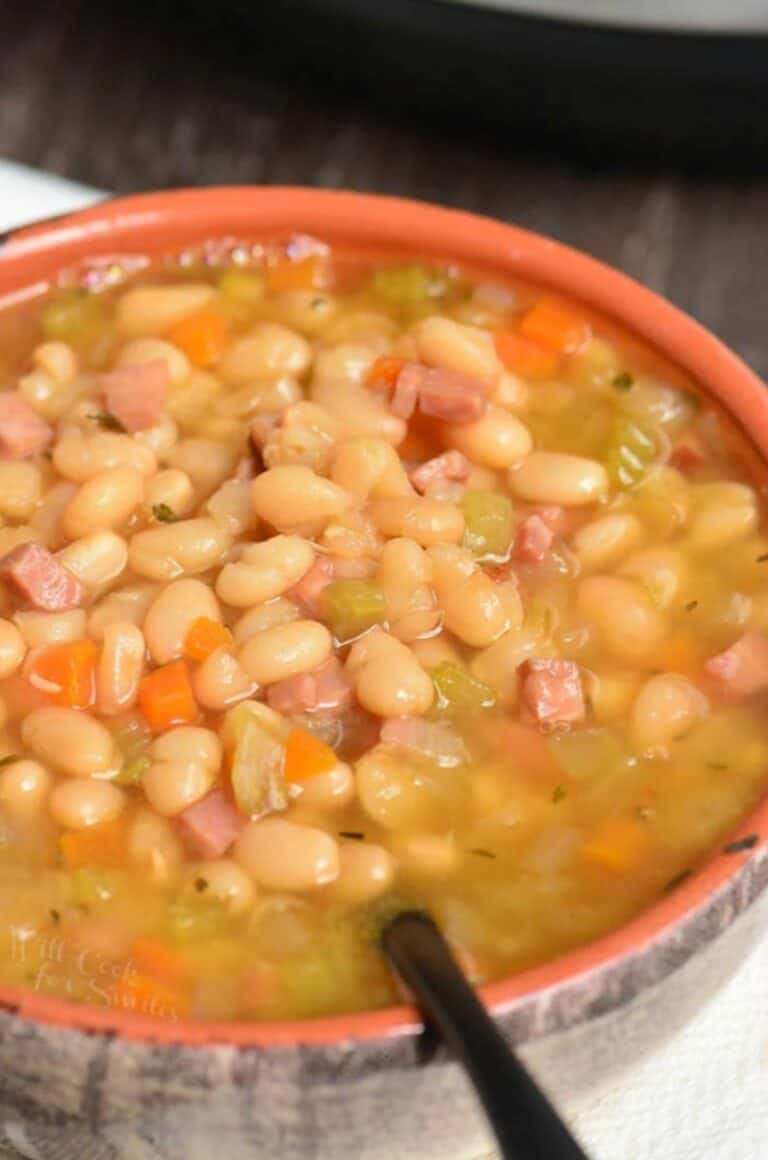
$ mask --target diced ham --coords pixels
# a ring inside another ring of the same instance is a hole
[[[419,395],[419,407],[423,414],[451,423],[465,423],[477,420],[487,409],[487,397],[490,392],[491,385],[482,380],[453,372],[434,368],[422,368],[423,374]]]
[[[555,537],[555,533],[539,514],[534,514],[525,518],[517,530],[513,546],[513,554],[516,559],[527,562],[539,562],[544,559],[551,547]]]
[[[460,451],[450,450],[423,463],[409,473],[410,482],[419,493],[424,494],[432,483],[438,481],[450,481],[463,482],[468,478],[470,471],[470,465],[467,459]]]
[[[400,717],[386,720],[383,724],[380,733],[380,738],[382,742],[398,745],[410,750],[414,750],[435,761],[441,766],[450,767],[466,762],[468,758],[466,748],[460,736],[448,727],[416,717]]]
[[[236,808],[222,790],[215,789],[180,813],[177,818],[179,829],[184,840],[194,853],[201,858],[217,858],[223,856],[232,845],[248,821]]]
[[[533,510],[531,514],[536,515],[557,535],[563,535],[569,530],[572,517],[564,508],[558,505],[538,505]]]
[[[418,402],[421,383],[421,371],[425,369],[414,363],[407,363],[397,377],[390,403],[390,409],[393,415],[407,421],[412,417]]]
[[[1,392],[0,397],[0,454],[12,459],[26,459],[46,449],[52,440],[53,430],[24,399],[12,392]]]
[[[144,430],[157,424],[161,417],[170,377],[166,359],[158,358],[144,363],[130,364],[101,375],[99,382],[106,411],[115,417],[130,433]]]
[[[556,659],[528,659],[519,666],[518,671],[521,681],[521,695],[523,703],[532,717],[538,724],[551,726],[578,723],[585,718],[585,705],[579,667],[575,662]]]
[[[267,688],[266,699],[271,708],[285,715],[294,715],[304,713],[317,713],[331,717],[340,716],[350,707],[353,697],[353,687],[338,659],[332,656],[314,671],[289,677],[275,683]]]
[[[26,543],[18,546],[0,560],[0,577],[24,602],[27,607],[50,612],[63,611],[79,607],[83,598],[83,589],[79,580],[44,547],[36,543]]]
[[[439,368],[430,367],[414,362],[405,362],[395,381],[390,401],[390,410],[394,415],[408,421],[418,406],[425,415],[454,423],[465,423],[477,419],[484,413],[493,385],[490,381]],[[373,389],[381,389],[382,383],[374,382]]]
[[[321,555],[316,558],[308,570],[296,584],[284,594],[287,598],[300,606],[307,615],[313,618],[319,617],[320,611],[320,596],[322,592],[334,579],[334,565],[330,557]]]
[[[676,439],[669,452],[668,461],[669,465],[676,468],[684,473],[694,470],[700,466],[706,461],[707,455],[704,443],[696,433],[689,431]]]
[[[768,688],[768,637],[757,631],[748,631],[725,651],[710,658],[704,665],[705,673],[716,681],[725,695],[733,699],[743,699]]]

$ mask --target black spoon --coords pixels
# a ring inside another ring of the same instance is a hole
[[[455,960],[440,931],[428,915],[419,911],[405,911],[388,921],[382,931],[381,940],[385,954],[414,994],[425,1015],[464,1066],[476,1090],[497,1139],[502,1160],[588,1160],[587,1156],[504,1040]]]

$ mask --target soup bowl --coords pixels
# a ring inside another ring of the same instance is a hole
[[[416,1010],[406,1006],[348,1015],[272,1023],[209,1023],[173,1020],[69,1003],[34,990],[0,986],[0,1136],[18,1152],[35,1160],[207,1160],[213,1153],[235,1160],[264,1156],[283,1160],[469,1159],[488,1149],[487,1133],[457,1067],[425,1035]],[[0,307],[42,292],[60,270],[94,259],[170,253],[211,238],[270,239],[301,231],[342,247],[460,262],[502,277],[514,276],[572,297],[642,341],[700,384],[748,434],[762,462],[768,458],[768,396],[759,380],[724,345],[684,314],[618,272],[555,242],[498,222],[415,202],[341,192],[272,188],[222,188],[161,193],[108,201],[93,208],[15,231],[0,240]],[[768,800],[764,800],[698,869],[643,913],[613,932],[543,965],[482,986],[481,996],[512,1043],[549,1045],[535,1056],[542,1078],[556,1090],[564,1043],[583,1026],[627,1017],[662,1032],[684,993],[689,1006],[725,969],[724,942],[700,957],[718,969],[675,972],[732,924],[768,883]],[[54,939],[44,955],[55,962]]]

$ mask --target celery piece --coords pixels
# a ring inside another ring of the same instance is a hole
[[[618,772],[633,764],[633,759],[624,740],[617,731],[609,729],[588,729],[551,735],[547,743],[560,768],[571,777],[578,781],[598,778]]]
[[[438,715],[455,716],[475,713],[482,710],[492,708],[496,702],[496,695],[489,686],[477,678],[462,663],[451,661],[444,661],[430,672],[436,691],[436,701],[435,710]]]
[[[512,533],[512,505],[509,498],[499,493],[476,490],[467,490],[461,500],[460,506],[465,518],[465,528],[463,545],[479,557],[505,557],[508,551]]]
[[[258,302],[264,297],[265,289],[264,277],[256,271],[237,268],[232,268],[223,272],[218,279],[218,288],[221,294],[229,300],[241,304],[248,305]]]
[[[114,783],[123,786],[134,786],[140,784],[145,773],[150,766],[151,762],[148,756],[142,754],[124,762],[117,776],[113,779]]]
[[[387,609],[384,593],[375,583],[361,579],[344,579],[333,581],[324,588],[320,597],[321,618],[329,625],[337,641],[342,644],[354,639],[375,625],[385,621]]]
[[[44,309],[42,315],[42,329],[47,339],[76,343],[88,337],[103,319],[103,304],[100,298],[81,290],[64,291],[54,298]]]
[[[115,874],[107,871],[87,868],[80,868],[73,872],[72,877],[73,899],[76,904],[86,907],[102,902],[107,902],[113,898],[117,890],[118,880]]]
[[[616,487],[626,490],[633,488],[641,481],[657,455],[657,442],[649,431],[627,415],[618,415],[615,421],[604,456],[606,468],[613,483]]]
[[[227,916],[226,910],[217,903],[209,900],[184,898],[172,903],[168,910],[168,935],[175,943],[188,943],[215,938],[223,929],[226,924]]]
[[[288,800],[283,770],[285,757],[284,738],[272,721],[268,710],[262,714],[255,713],[253,709],[265,707],[245,703],[231,712],[231,729],[236,739],[231,768],[231,781],[236,804],[241,813],[251,818],[287,808]]]
[[[453,280],[447,271],[415,264],[389,266],[376,271],[371,278],[370,290],[392,307],[406,309],[418,309],[431,300],[444,298],[450,289]]]

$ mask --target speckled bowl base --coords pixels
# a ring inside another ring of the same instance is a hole
[[[438,1058],[421,1064],[412,1054],[405,1070],[365,1066],[357,1055],[341,1047],[321,1060],[301,1049],[288,1049],[278,1061],[262,1052],[223,1046],[203,1053],[183,1048],[147,1047],[91,1037],[84,1048],[79,1036],[61,1029],[42,1037],[7,1014],[0,1016],[0,1137],[14,1160],[210,1160],[217,1155],[223,1160],[476,1160],[493,1154],[492,1141],[462,1073],[455,1064]],[[736,968],[764,928],[767,899],[741,917],[728,931],[677,971],[620,1008],[590,1022],[529,1042],[520,1048],[521,1057],[565,1112],[607,1078],[632,1080],[632,1065],[679,1031]],[[392,1049],[399,1057],[404,1043]]]

